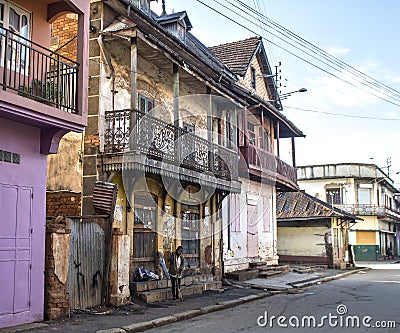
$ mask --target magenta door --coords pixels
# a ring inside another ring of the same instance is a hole
[[[31,267],[31,238],[32,190],[28,188],[0,184],[0,274],[1,278],[0,289],[1,300],[0,303],[0,317],[6,315],[12,315],[30,310]]]
[[[249,205],[247,205],[247,241],[248,257],[250,258],[259,256],[258,255],[258,231],[257,210],[257,206]]]

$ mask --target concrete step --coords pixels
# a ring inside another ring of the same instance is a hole
[[[147,291],[137,292],[133,293],[134,297],[142,299],[145,303],[153,303],[163,301],[168,299],[172,299],[172,293],[170,288],[164,288],[162,289],[155,289]],[[198,282],[187,285],[181,287],[181,290],[183,297],[190,295],[198,294],[202,294],[204,292],[209,290],[213,290],[221,288],[222,284],[220,281],[207,281],[205,282]]]
[[[239,281],[244,281],[253,279],[258,277],[259,271],[258,269],[253,269],[249,270],[240,270],[228,273],[226,273],[226,277],[229,279]]]
[[[141,292],[155,290],[160,289],[171,288],[171,280],[156,280],[140,282],[131,282],[130,287],[131,293]],[[213,282],[215,277],[211,274],[199,274],[195,275],[183,277],[182,276],[181,283],[182,286],[186,286],[190,285],[194,283]]]
[[[281,271],[266,271],[264,272],[260,272],[258,276],[260,278],[267,278],[276,276],[281,275],[287,272]]]
[[[268,266],[260,267],[258,268],[260,272],[282,272],[280,273],[288,272],[289,270],[289,266],[287,265],[280,265],[278,266]]]

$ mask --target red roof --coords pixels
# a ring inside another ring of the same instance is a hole
[[[233,73],[240,76],[244,76],[258,46],[262,39],[258,37],[253,37],[247,39],[219,45],[215,46],[209,48],[214,55],[226,65],[230,68]]]

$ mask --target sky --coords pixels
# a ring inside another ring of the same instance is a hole
[[[400,163],[400,106],[394,105],[373,96],[370,92],[353,87],[329,75],[272,44],[272,42],[288,49],[297,55],[304,57],[316,65],[322,65],[316,60],[308,58],[298,50],[293,49],[278,38],[272,35],[273,30],[264,31],[252,23],[259,24],[256,20],[246,20],[223,8],[214,0],[201,0],[210,6],[224,13],[255,32],[251,32],[225,18],[195,0],[166,0],[166,8],[168,13],[186,10],[193,26],[192,33],[206,45],[210,46],[251,37],[257,33],[264,36],[264,41],[271,68],[281,62],[282,93],[294,91],[304,87],[308,92],[294,94],[283,102],[283,112],[307,137],[296,139],[296,160],[298,165],[337,163],[374,163],[387,172],[387,158],[391,159],[390,177],[395,181],[396,187],[400,188]],[[381,1],[377,0],[259,0],[241,0],[254,8],[258,3],[263,14],[287,29],[355,68],[394,89],[400,91],[400,44],[397,37],[400,26],[398,15],[400,11],[400,1],[394,0]],[[281,147],[281,157],[284,161],[291,162],[290,147],[290,140],[285,139]],[[161,0],[152,4],[152,10],[161,13]],[[329,70],[345,80],[352,80],[348,75]],[[356,117],[384,118],[393,120],[381,120]],[[217,0],[228,5],[227,0]]]

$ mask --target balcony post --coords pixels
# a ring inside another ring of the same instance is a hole
[[[3,74],[3,90],[6,90],[7,86],[7,65],[8,53],[7,55],[8,50],[8,46],[9,32],[7,28],[5,31],[6,34],[5,39],[4,53]]]
[[[209,95],[209,104],[207,110],[207,137],[209,145],[209,170],[214,173],[214,158],[213,137],[213,109],[211,92],[211,88],[207,86],[206,89],[206,94]]]
[[[265,141],[264,130],[265,132],[264,123],[264,113],[262,107],[261,109],[261,134],[260,132],[261,138],[261,145],[262,149],[266,149],[265,145]]]
[[[177,129],[179,126],[179,105],[180,89],[180,85],[179,68],[177,64],[173,62],[173,89],[174,109],[174,125]]]
[[[131,38],[130,52],[131,62],[131,97],[131,101],[130,105],[131,109],[130,126],[130,131],[132,131],[136,125],[135,112],[134,112],[137,108],[137,37],[135,36]]]
[[[280,134],[280,124],[278,120],[277,122],[276,129],[277,151],[277,156],[280,157],[280,144],[279,140]]]
[[[296,163],[295,148],[295,137],[291,137],[292,154],[292,164],[295,169],[296,167]]]

